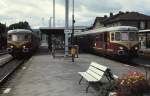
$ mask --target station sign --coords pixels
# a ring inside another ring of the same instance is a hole
[[[67,29],[63,31],[66,33],[72,33],[72,29]],[[83,31],[76,29],[75,30],[74,28],[74,33],[78,33]]]

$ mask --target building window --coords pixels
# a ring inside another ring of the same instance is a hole
[[[145,29],[145,23],[146,22],[142,21],[140,23],[140,29]]]

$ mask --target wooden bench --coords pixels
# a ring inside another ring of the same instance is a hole
[[[79,82],[79,84],[80,84],[83,78],[88,82],[88,85],[86,89],[86,92],[88,92],[88,88],[90,87],[90,83],[95,83],[100,82],[103,77],[105,76],[110,83],[112,79],[113,81],[116,77],[117,79],[117,76],[112,74],[110,69],[107,67],[99,64],[95,62],[91,62],[91,64],[90,64],[88,69],[84,72],[78,72],[81,76],[81,78]]]

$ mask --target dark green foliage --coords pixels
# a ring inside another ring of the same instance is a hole
[[[9,26],[8,30],[19,29],[29,29],[30,31],[31,28],[27,21],[23,22],[15,23]]]
[[[0,33],[4,33],[6,29],[6,25],[1,23],[0,24]]]
[[[7,39],[6,34],[6,25],[1,23],[0,24],[0,49],[2,49],[2,47],[6,47],[7,43],[6,45],[7,40],[5,39]]]

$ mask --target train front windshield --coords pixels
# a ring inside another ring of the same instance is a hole
[[[31,37],[31,35],[27,34],[12,34],[8,36],[8,40],[11,41],[30,41]]]
[[[137,41],[138,40],[138,36],[137,32],[115,32],[115,36],[114,35],[115,39],[114,37],[115,41]],[[114,33],[113,33],[112,38],[114,34]]]

